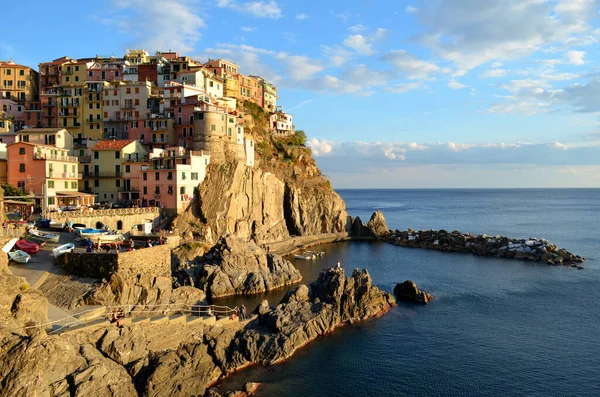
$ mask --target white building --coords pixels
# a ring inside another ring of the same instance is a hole
[[[294,133],[293,116],[284,112],[280,110],[279,111],[272,113],[270,117],[270,128],[272,133],[280,135],[290,135]]]

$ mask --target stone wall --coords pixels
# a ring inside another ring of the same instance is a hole
[[[160,209],[155,207],[148,207],[146,208],[136,208],[116,209],[85,211],[74,211],[58,213],[52,213],[49,217],[54,221],[64,222],[68,220],[74,223],[84,224],[89,227],[96,228],[100,222],[103,226],[107,226],[113,230],[117,230],[123,233],[129,232],[132,228],[136,228],[140,224],[150,221],[154,226],[158,225],[160,218]]]
[[[171,277],[171,248],[170,244],[135,250],[130,252],[120,252],[119,254],[97,253],[68,253],[63,255],[56,259],[56,263],[69,273],[81,276],[97,278],[107,278],[113,273],[125,273],[134,274],[145,273],[154,276]]]

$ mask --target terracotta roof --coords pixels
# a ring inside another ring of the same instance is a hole
[[[130,144],[136,142],[136,140],[101,140],[91,149],[95,151],[100,150],[112,150],[114,151],[123,149]]]

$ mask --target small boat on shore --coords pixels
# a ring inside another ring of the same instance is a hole
[[[64,228],[64,223],[56,221],[50,221],[49,226],[50,229],[59,230],[63,230]]]
[[[19,241],[19,238],[14,238],[9,241],[2,247],[2,251],[8,254],[12,249],[15,245],[16,242]]]
[[[124,236],[120,234],[103,234],[101,235],[89,237],[93,240],[101,240],[104,242],[122,241],[124,240]]]
[[[76,245],[72,243],[68,243],[60,246],[53,249],[53,253],[54,257],[57,257],[61,255],[69,252],[73,252]]]
[[[23,251],[29,254],[34,254],[38,252],[40,248],[39,244],[25,240],[26,239],[20,239],[15,243],[15,247],[19,250]]]
[[[13,261],[18,263],[25,264],[31,259],[31,256],[25,252],[20,250],[15,250],[17,251],[12,251],[8,253],[9,258]]]
[[[78,230],[78,234],[84,237],[95,237],[108,234],[108,231],[101,229],[88,228],[86,229],[82,229]]]
[[[304,251],[294,255],[295,260],[296,259],[309,260],[314,260],[318,258],[323,257],[325,253],[324,252]]]
[[[32,236],[47,242],[58,242],[60,237],[60,234],[56,233],[50,233],[44,232],[37,230],[30,230],[29,233]]]

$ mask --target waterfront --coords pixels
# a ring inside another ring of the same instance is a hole
[[[264,382],[260,396],[299,395],[313,396],[372,395],[394,396],[401,395],[600,395],[600,369],[597,365],[600,345],[596,337],[600,319],[599,298],[600,267],[595,259],[600,245],[600,232],[596,229],[600,216],[600,190],[372,190],[340,191],[351,215],[358,215],[366,222],[372,210],[382,209],[390,228],[444,229],[522,237],[543,237],[588,259],[584,271],[508,260],[403,248],[383,243],[339,243],[318,248],[327,252],[324,259],[300,265],[305,284],[315,279],[321,268],[332,265],[339,259],[346,270],[367,267],[377,285],[390,292],[396,283],[410,278],[437,298],[430,306],[401,304],[382,318],[342,329],[307,346],[286,363],[268,368],[251,367],[225,381],[224,388],[233,388],[246,380]],[[284,291],[266,294],[271,304],[275,304]],[[250,308],[260,297],[246,300]]]

